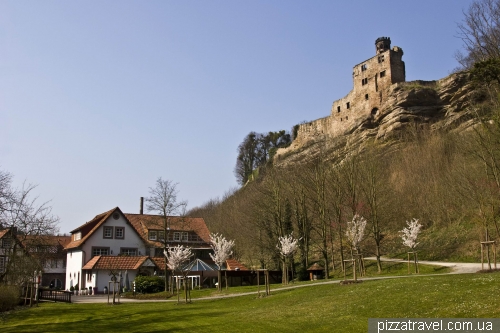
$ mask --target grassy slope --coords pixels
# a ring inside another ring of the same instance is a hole
[[[173,303],[130,303],[113,306],[102,304],[44,304],[39,307],[10,313],[0,322],[1,332],[130,332],[208,332],[233,331],[250,332],[291,332],[296,331],[319,332],[366,332],[368,317],[500,317],[500,311],[496,295],[500,273],[482,274],[430,276],[414,276],[408,278],[368,281],[355,285],[342,286],[338,284],[322,285],[283,291],[274,291],[270,297],[262,298],[247,296],[218,300],[196,301],[191,304],[177,305]]]

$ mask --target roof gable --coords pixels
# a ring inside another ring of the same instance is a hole
[[[84,244],[108,219],[112,216],[117,213],[121,215],[125,219],[126,223],[130,224],[133,230],[137,232],[136,228],[132,224],[128,219],[126,215],[121,211],[119,207],[116,207],[106,212],[101,214],[100,214],[95,217],[90,221],[71,231],[73,235],[81,231],[81,238],[78,240],[73,240],[68,244],[66,245],[65,249],[72,249],[77,248]],[[142,235],[139,232],[139,236],[143,239]]]

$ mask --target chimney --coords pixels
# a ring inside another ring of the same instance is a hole
[[[143,214],[144,198],[145,197],[140,197],[140,212],[141,216]]]

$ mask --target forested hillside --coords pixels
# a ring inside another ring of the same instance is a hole
[[[472,5],[459,28],[464,44],[464,53],[458,56],[463,66],[461,72],[439,81],[432,87],[409,83],[392,88],[395,98],[385,106],[380,119],[361,124],[344,136],[336,138],[322,138],[294,150],[294,142],[280,158],[267,159],[257,167],[240,175],[241,188],[230,191],[222,198],[214,199],[189,213],[204,217],[211,231],[221,233],[227,238],[235,240],[237,257],[250,267],[279,268],[281,260],[277,246],[279,237],[292,233],[299,241],[299,248],[294,257],[296,271],[303,274],[308,267],[317,262],[329,271],[341,264],[343,258],[351,258],[351,248],[346,239],[346,226],[356,213],[367,219],[367,226],[360,248],[365,256],[406,256],[407,249],[402,243],[400,232],[413,217],[423,225],[417,248],[420,259],[479,261],[480,241],[500,239],[500,105],[498,96],[500,81],[500,45],[496,36],[500,36],[500,1],[482,0]],[[434,109],[425,104],[434,98]],[[484,17],[482,26],[478,26],[478,17]]]

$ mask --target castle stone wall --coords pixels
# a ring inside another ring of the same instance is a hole
[[[405,81],[405,65],[402,60],[403,50],[396,46],[390,49],[390,38],[382,37],[376,40],[376,55],[358,64],[353,67],[353,89],[344,97],[333,102],[329,116],[300,125],[295,139],[290,147],[278,150],[277,155],[296,149],[312,140],[317,140],[322,136],[336,137],[344,134],[351,130],[359,121],[376,115],[387,97],[388,88],[393,84]]]

